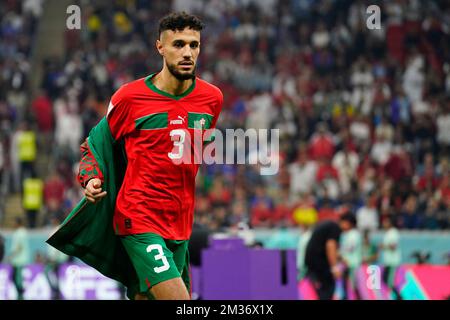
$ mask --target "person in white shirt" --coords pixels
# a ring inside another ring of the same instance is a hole
[[[374,190],[368,194],[367,198],[366,203],[363,207],[359,208],[356,213],[357,225],[358,230],[370,230],[374,231],[374,230],[378,229],[379,223],[379,214],[376,205],[377,196]]]
[[[300,226],[300,234],[297,246],[297,268],[298,280],[299,280],[303,279],[306,275],[305,256],[306,248],[309,240],[311,236],[311,225],[308,223],[302,223]]]
[[[298,198],[298,195],[302,193],[310,193],[314,184],[317,170],[317,165],[315,161],[309,160],[307,154],[304,150],[300,150],[298,153],[297,161],[291,164],[288,168],[290,176],[290,200],[295,202]]]
[[[358,299],[359,299],[359,295],[356,284],[356,272],[362,262],[362,239],[361,232],[355,228],[357,219],[353,218],[352,223],[352,228],[342,234],[340,244],[340,251],[341,257],[346,267],[344,273],[344,299],[348,298],[348,284],[350,284],[355,292]]]
[[[397,300],[401,300],[401,296],[398,291],[395,287],[394,279],[397,267],[401,264],[400,234],[398,230],[395,226],[395,222],[394,217],[388,217],[383,220],[383,227],[385,231],[382,242],[381,246],[382,252],[382,262],[384,266],[383,276],[383,280],[386,285],[392,290],[395,295]]]
[[[19,217],[16,220],[16,229],[12,235],[11,252],[7,259],[8,262],[10,262],[13,268],[13,281],[16,287],[18,295],[18,299],[21,300],[23,299],[23,294],[24,290],[23,285],[22,272],[24,267],[31,262],[30,257],[29,242],[27,229],[25,228],[23,219]]]
[[[336,153],[332,161],[333,167],[338,171],[339,177],[339,181],[342,193],[346,193],[350,191],[352,182],[356,177],[356,173],[359,163],[359,159],[358,154],[350,149],[349,145],[345,145],[344,149]]]

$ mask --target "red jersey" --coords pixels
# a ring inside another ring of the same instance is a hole
[[[152,75],[126,84],[112,96],[107,115],[107,120],[113,137],[116,141],[123,139],[128,162],[123,182],[118,194],[114,216],[114,227],[117,234],[121,235],[151,232],[161,235],[164,239],[181,240],[189,239],[192,231],[195,189],[195,179],[199,164],[194,163],[194,140],[194,130],[214,128],[222,107],[223,96],[219,88],[203,80],[196,78],[190,88],[180,96],[173,96],[156,88],[151,81]],[[82,158],[79,179],[84,186],[90,178],[97,177],[103,180],[103,176],[95,162],[86,143],[82,147]],[[186,155],[192,159],[189,163],[180,163],[180,159],[186,159]]]

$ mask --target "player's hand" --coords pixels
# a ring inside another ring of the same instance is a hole
[[[89,180],[87,184],[84,192],[87,200],[90,202],[95,203],[99,201],[105,196],[106,196],[107,192],[102,190],[101,186],[102,184],[101,180],[97,178],[92,178],[94,179]]]
[[[343,274],[341,267],[340,267],[336,265],[331,268],[331,272],[333,276],[336,280],[341,278]]]

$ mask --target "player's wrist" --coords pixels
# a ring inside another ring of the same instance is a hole
[[[340,268],[338,264],[331,266],[330,271],[334,274],[340,272]]]

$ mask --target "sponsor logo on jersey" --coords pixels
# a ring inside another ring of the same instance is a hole
[[[172,120],[171,119],[170,124],[183,124],[185,122],[185,118],[187,117],[178,116],[178,118],[174,120]]]

